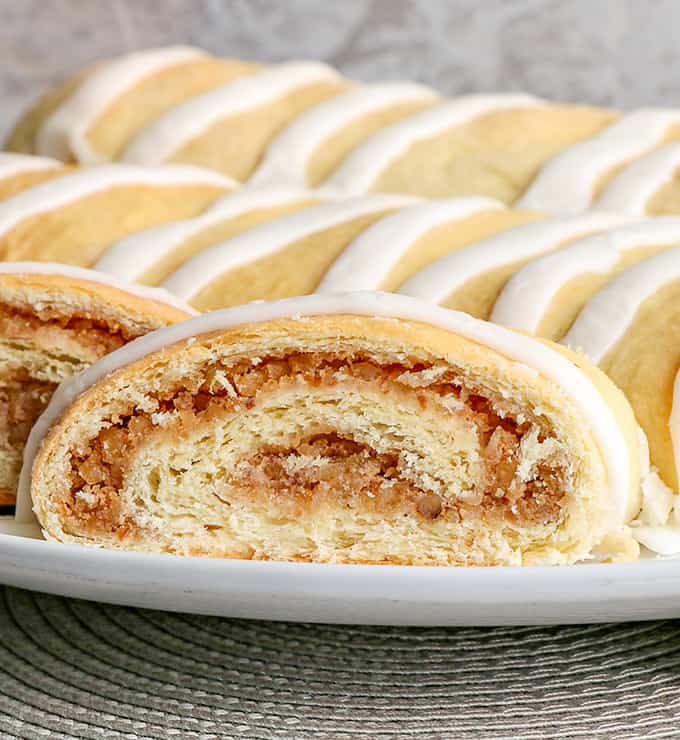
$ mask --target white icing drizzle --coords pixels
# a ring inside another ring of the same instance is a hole
[[[288,182],[303,186],[308,186],[307,169],[314,154],[325,141],[359,118],[397,105],[415,102],[435,100],[439,97],[435,91],[423,85],[401,82],[395,82],[362,86],[331,98],[305,111],[279,133],[269,146],[260,165],[248,181],[255,185],[270,182]]]
[[[22,275],[35,274],[45,276],[54,276],[65,277],[81,281],[109,286],[128,293],[135,296],[174,307],[193,315],[198,315],[197,311],[164,289],[133,284],[91,269],[51,262],[15,261],[17,262],[0,262],[0,274],[15,274]]]
[[[531,258],[557,248],[564,241],[578,237],[587,232],[606,229],[629,221],[629,217],[616,214],[586,213],[580,215],[523,224],[461,248],[433,262],[404,283],[399,292],[434,303],[442,302],[455,291],[459,289],[469,280],[493,269]]]
[[[488,210],[503,209],[505,205],[491,198],[476,197],[424,202],[416,204],[384,217],[370,227],[351,242],[331,266],[317,288],[316,293],[339,292],[353,290],[374,290],[379,288],[384,280],[414,243],[432,229],[443,224],[463,219],[473,214]]]
[[[601,176],[618,166],[645,153],[659,144],[670,127],[680,122],[680,111],[669,109],[642,109],[628,114],[602,131],[588,139],[570,146],[549,160],[520,199],[515,203],[516,207],[564,213],[577,213],[588,209],[591,204],[595,188]]]
[[[338,168],[323,184],[327,189],[354,194],[366,193],[389,165],[407,152],[410,147],[419,141],[430,138],[482,116],[497,111],[546,105],[542,100],[525,94],[494,94],[465,96],[419,112],[384,128],[366,140],[349,154]]]
[[[329,66],[318,62],[290,62],[268,68],[261,72],[249,75],[189,99],[172,108],[140,131],[128,146],[122,156],[121,161],[142,164],[158,164],[168,160],[188,143],[202,134],[219,121],[276,101],[302,88],[318,82],[340,80],[340,74]]]
[[[153,75],[166,68],[192,61],[208,56],[203,52],[190,47],[176,46],[133,53],[108,62],[93,71],[42,125],[36,136],[35,149],[37,154],[43,154],[67,161],[72,155],[80,164],[96,164],[108,160],[92,148],[87,140],[87,132],[96,120],[115,100],[144,79]]]
[[[643,303],[665,285],[680,279],[680,245],[653,256],[629,268],[603,288],[586,304],[562,342],[581,350],[598,364],[623,338]],[[643,484],[643,508],[636,526],[632,530],[635,537],[646,546],[662,554],[680,553],[680,512],[677,497],[652,469],[645,477]],[[672,408],[668,423],[674,455],[675,470],[680,472],[680,372],[675,373]],[[666,500],[666,518],[659,514]]]
[[[594,205],[595,208],[629,213],[637,215],[645,215],[648,201],[662,187],[669,182],[680,165],[680,142],[661,147],[638,159],[626,167],[610,181]]]
[[[1,202],[0,203],[0,234],[4,234],[25,219],[66,205],[86,196],[114,187],[124,185],[149,185],[163,187],[198,185],[212,185],[227,188],[235,187],[236,183],[232,179],[217,173],[190,166],[168,166],[149,168],[113,164],[79,170],[74,173],[41,183]]]
[[[631,524],[631,532],[636,540],[651,550],[662,555],[670,555],[680,553],[680,509],[678,508],[679,498],[660,478],[657,471],[651,468],[649,461],[649,449],[647,439],[641,429],[639,430],[641,453],[641,459],[648,461],[641,467],[641,477],[642,507],[638,516]],[[672,427],[677,424],[678,400],[680,391],[678,375],[674,381],[673,401],[670,423],[674,450],[677,459],[676,438]]]
[[[680,217],[660,217],[633,224],[581,239],[529,263],[515,273],[499,296],[490,317],[492,321],[535,334],[539,326],[555,297],[565,284],[581,275],[588,273],[607,274],[628,250],[646,246],[671,246],[680,243]]]
[[[680,246],[670,248],[636,264],[624,271],[593,296],[582,310],[562,342],[584,353],[598,365],[608,352],[622,339],[642,304],[665,285],[680,278]]]
[[[208,227],[257,209],[274,207],[314,198],[314,192],[298,188],[283,186],[270,186],[272,187],[254,188],[246,187],[236,190],[213,203],[206,211],[194,218],[165,224],[135,233],[108,248],[98,262],[94,265],[95,269],[132,281],[137,280],[156,263],[179,247],[184,242]]]
[[[258,302],[210,313],[158,330],[136,340],[110,354],[71,380],[58,388],[46,410],[35,424],[26,444],[17,500],[17,522],[31,520],[30,487],[31,469],[42,439],[68,406],[84,391],[112,372],[174,343],[229,327],[284,318],[343,314],[411,320],[435,326],[467,338],[495,351],[554,382],[582,413],[601,452],[606,469],[612,506],[609,524],[613,530],[624,526],[628,499],[633,486],[628,465],[622,463],[630,454],[624,434],[611,409],[588,376],[560,353],[535,340],[499,326],[472,318],[466,314],[436,307],[407,297],[384,293],[357,292],[348,294],[314,295],[271,302]]]
[[[380,194],[348,199],[303,210],[265,223],[224,242],[204,250],[186,262],[163,283],[164,288],[188,301],[214,280],[229,271],[274,253],[312,234],[369,214],[412,204],[416,199],[406,196]]]
[[[54,159],[27,155],[0,152],[0,181],[29,172],[45,171],[53,169],[59,169],[63,167],[63,163]]]

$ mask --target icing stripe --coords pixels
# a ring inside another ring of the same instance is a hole
[[[91,282],[112,287],[138,297],[165,304],[182,310],[189,314],[197,315],[199,312],[167,291],[161,288],[149,287],[129,283],[97,271],[59,263],[45,262],[19,261],[15,262],[0,262],[0,274],[12,274],[23,275],[32,274],[52,276],[61,276],[83,281]]]
[[[58,388],[46,410],[34,426],[25,448],[17,502],[17,522],[30,518],[30,476],[33,462],[43,437],[75,398],[106,375],[167,346],[199,335],[239,325],[285,318],[343,314],[411,320],[432,325],[479,343],[541,374],[556,384],[590,423],[590,430],[601,452],[606,469],[612,506],[610,526],[618,528],[624,524],[629,493],[632,489],[629,466],[621,462],[628,459],[629,451],[625,437],[611,409],[587,375],[559,352],[533,339],[496,325],[475,319],[463,313],[428,305],[404,296],[384,293],[355,292],[350,294],[314,295],[271,302],[257,302],[231,309],[216,311],[150,333],[117,350]]]
[[[633,162],[610,182],[594,205],[595,209],[614,210],[645,216],[647,204],[657,191],[671,180],[675,172],[680,166],[680,142],[662,147]]]
[[[589,209],[599,179],[609,171],[633,158],[642,155],[659,144],[670,127],[680,123],[680,111],[658,109],[643,109],[628,114],[605,130],[584,141],[572,145],[548,161],[521,198],[515,203],[516,207],[564,213],[577,213]]]
[[[531,258],[557,248],[562,242],[581,236],[586,232],[605,229],[630,221],[629,217],[615,214],[593,212],[581,215],[524,224],[464,247],[432,263],[415,275],[400,288],[399,292],[434,303],[440,303],[471,279],[493,269]]]
[[[435,91],[423,85],[395,82],[360,87],[334,97],[317,105],[302,113],[271,142],[258,169],[254,172],[249,181],[254,184],[283,181],[302,186],[308,186],[307,170],[310,160],[319,147],[325,141],[359,118],[397,105],[421,101],[435,100],[439,97]]]
[[[594,296],[582,310],[562,342],[581,351],[598,364],[624,335],[643,302],[668,283],[680,279],[680,246],[657,254],[624,271]]]
[[[145,78],[150,77],[165,68],[206,57],[204,52],[190,47],[176,46],[133,53],[106,63],[93,71],[45,122],[37,133],[35,145],[35,152],[68,161],[73,154],[78,162],[84,164],[97,164],[106,160],[91,148],[86,137],[88,130],[99,116],[118,98]]]
[[[369,214],[412,204],[417,199],[396,195],[375,195],[326,204],[282,217],[254,228],[222,243],[208,248],[189,260],[170,276],[163,284],[166,289],[188,301],[214,280],[226,272],[274,253],[312,234]]]
[[[680,244],[680,216],[653,219],[581,239],[524,266],[509,280],[496,302],[491,317],[492,321],[535,334],[556,295],[567,282],[586,273],[608,273],[627,250],[645,246]]]
[[[432,229],[445,223],[463,219],[473,214],[494,209],[503,209],[504,205],[497,200],[479,197],[434,201],[413,205],[387,216],[371,226],[354,240],[330,267],[317,289],[317,293],[378,289],[402,257],[412,246],[419,239]]]
[[[189,99],[171,109],[140,131],[128,146],[120,161],[142,164],[159,164],[169,159],[191,141],[205,132],[218,121],[276,101],[297,90],[318,82],[340,80],[340,74],[328,65],[315,62],[292,62],[272,67]]]
[[[546,105],[540,99],[524,94],[499,94],[495,95],[474,95],[462,97],[422,111],[386,127],[372,136],[351,152],[337,170],[323,183],[324,187],[346,193],[359,194],[368,191],[387,167],[406,152],[416,142],[430,138],[482,116],[497,111]]]
[[[235,191],[213,203],[206,211],[194,218],[165,224],[135,233],[108,248],[98,262],[94,265],[94,269],[132,281],[137,280],[160,260],[171,253],[186,241],[208,227],[257,209],[273,207],[315,197],[313,193],[307,190],[284,186],[274,186],[267,188],[244,188]]]
[[[43,171],[53,169],[58,169],[63,167],[63,163],[55,159],[0,152],[0,181],[29,172]]]
[[[84,169],[68,175],[44,182],[20,193],[0,203],[0,235],[5,233],[25,219],[63,206],[76,200],[112,187],[123,185],[149,185],[170,187],[182,185],[208,185],[227,188],[235,186],[235,182],[230,178],[192,166],[165,166],[152,169],[121,165],[104,165],[91,169]]]

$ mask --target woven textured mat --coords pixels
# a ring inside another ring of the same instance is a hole
[[[420,629],[334,626],[245,621],[164,613],[97,604],[6,588],[0,590],[0,736],[27,738],[226,738],[362,738],[667,738],[680,736],[680,621],[539,628]]]

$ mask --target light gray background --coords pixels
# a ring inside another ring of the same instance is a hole
[[[646,104],[680,106],[680,2],[674,0],[402,0],[0,0],[0,132],[5,131],[23,107],[51,83],[96,58],[151,46],[188,42],[218,53],[264,60],[310,57],[327,59],[349,75],[368,80],[400,77],[423,80],[447,92],[521,89],[558,99],[581,100],[626,107]]]

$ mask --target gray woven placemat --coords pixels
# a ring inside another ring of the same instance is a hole
[[[680,736],[680,621],[539,628],[420,629],[315,625],[233,620],[156,612],[86,602],[8,588],[0,589],[0,733],[2,737],[155,738],[415,738],[667,738]]]

